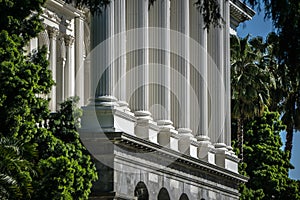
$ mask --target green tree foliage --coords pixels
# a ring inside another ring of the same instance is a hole
[[[42,171],[42,177],[38,183],[38,188],[36,199],[87,199],[92,186],[92,182],[96,180],[97,176],[95,172],[96,170],[87,151],[81,142],[76,127],[78,127],[80,122],[78,120],[81,115],[81,111],[76,106],[77,98],[71,99],[61,104],[61,109],[56,113],[51,114],[46,125],[49,132],[38,137],[39,145],[38,150],[43,153],[39,162],[39,166]]]
[[[270,112],[266,109],[261,117],[256,117],[252,120],[249,120],[245,126],[244,161],[245,162],[241,167],[242,173],[247,174],[250,178],[246,184],[241,186],[241,192],[242,194],[241,199],[276,199],[280,200],[285,199],[300,199],[299,188],[296,181],[289,179],[288,174],[289,169],[293,167],[290,163],[288,152],[286,152],[281,149],[282,145],[281,139],[279,133],[285,128],[279,118],[280,116],[278,112]]]
[[[267,37],[265,43],[261,37],[257,37],[250,40],[248,36],[244,38],[240,39],[235,36],[231,38],[232,90],[232,105],[233,129],[236,134],[232,137],[237,139],[233,143],[236,151],[239,155],[243,149],[243,161],[239,167],[240,172],[245,175],[250,177],[249,182],[240,186],[241,199],[300,199],[299,192],[299,183],[288,178],[288,173],[292,166],[290,163],[290,152],[281,150],[282,145],[279,133],[286,128],[279,119],[279,112],[284,111],[282,97],[284,93],[284,86],[286,79],[282,75],[284,71],[278,57],[278,47],[279,37],[274,33],[270,33]],[[267,105],[278,112],[269,112],[266,105]],[[243,133],[244,137],[238,136]],[[277,103],[281,101],[281,105]]]
[[[259,0],[246,0],[253,6],[264,7],[264,9],[266,16],[272,19],[274,27],[277,29],[278,41],[278,47],[277,58],[279,59],[280,69],[278,72],[283,81],[282,88],[280,88],[280,93],[282,98],[277,101],[277,105],[282,109],[284,115],[283,120],[287,126],[287,133],[286,138],[285,151],[289,151],[291,155],[293,144],[293,134],[295,130],[300,130],[300,58],[300,4],[298,0],[263,0],[263,5],[261,5]]]
[[[237,134],[239,150],[238,154],[243,158],[243,137],[244,131],[243,129],[245,121],[254,117],[259,116],[263,113],[265,105],[269,105],[270,97],[270,89],[276,86],[273,74],[270,70],[269,65],[271,63],[268,58],[267,46],[263,41],[261,37],[257,37],[249,40],[249,36],[241,39],[236,36],[231,36],[231,65],[232,107],[232,117],[237,124],[236,134]]]
[[[72,99],[61,105],[61,110],[54,114],[50,114],[47,96],[53,84],[46,57],[46,48],[40,49],[35,52],[25,52],[24,48],[31,38],[37,36],[42,29],[42,24],[40,20],[41,7],[46,0],[6,0],[0,2],[0,119],[0,132],[1,144],[0,175],[0,183],[1,197],[11,199],[87,199],[92,183],[97,177],[95,168],[85,148],[81,143],[76,129],[79,113],[74,108],[75,104]],[[7,146],[5,140],[13,141],[11,146]],[[28,151],[22,151],[26,145]],[[17,161],[10,164],[12,160]]]
[[[33,163],[29,162],[28,157],[36,158],[37,156],[36,144],[24,143],[20,142],[13,138],[7,138],[1,137],[0,142],[0,199],[4,200],[13,199],[30,198],[32,191],[33,193],[32,180],[31,176],[36,176],[34,169]]]
[[[5,30],[11,35],[21,36],[22,40],[18,41],[22,46],[26,44],[29,40],[29,39],[35,37],[43,29],[39,16],[42,11],[41,7],[47,0],[24,0],[20,1],[14,0],[0,0],[0,7],[1,10],[0,15],[0,30]]]

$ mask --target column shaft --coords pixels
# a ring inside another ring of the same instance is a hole
[[[197,138],[202,141],[203,140],[209,140],[208,133],[208,85],[207,55],[207,30],[204,23],[203,16],[195,6],[193,2],[190,3],[191,37],[198,43],[193,42],[190,46],[191,48],[191,52],[190,56],[192,64],[194,65],[191,72],[191,84],[197,97],[196,99],[194,98],[190,99],[192,100],[193,109],[191,109],[191,116],[192,130],[196,132]]]
[[[114,29],[115,35],[115,53],[117,59],[115,63],[115,78],[116,76],[115,85],[116,83],[115,95],[119,100],[119,104],[122,105],[126,105],[127,107],[126,98],[126,78],[124,77],[126,73],[126,37],[125,33],[126,29],[126,1],[115,0],[115,6],[114,4],[115,14],[114,21],[115,27],[115,31]]]
[[[143,49],[138,51],[138,64],[140,68],[137,72],[137,85],[141,86],[137,96],[137,110],[146,111],[148,111],[149,107],[149,85],[148,87],[149,79],[149,65],[148,67],[149,61],[147,44],[148,42],[148,29],[147,31],[148,25],[148,0],[139,0],[138,3],[139,18],[138,23],[138,27],[143,29],[139,35],[138,36],[138,41],[140,45],[146,47]]]
[[[224,46],[225,50],[224,62],[225,66],[225,74],[224,72],[225,78],[225,104],[226,102],[225,109],[225,113],[226,117],[225,122],[225,144],[230,147],[231,145],[231,98],[230,77],[230,73],[231,75],[230,66],[230,19],[229,0],[225,0],[224,3],[224,18],[226,23],[225,26],[224,36],[225,38],[225,42]]]
[[[179,64],[178,69],[182,77],[180,77],[178,81],[179,97],[181,113],[179,123],[180,123],[179,127],[185,129],[190,129],[190,73],[190,65],[189,60],[190,56],[189,41],[190,30],[189,23],[189,1],[185,1],[177,0],[178,16],[179,14],[178,25],[178,31],[180,31],[184,36],[182,37],[182,41],[179,41],[179,48],[182,48],[182,55],[178,55],[183,57],[184,58],[179,58],[180,60]]]
[[[52,78],[56,83],[56,61],[57,63],[56,57],[57,59],[56,52],[56,38],[59,32],[58,29],[57,29],[53,27],[49,27],[47,30],[50,38],[50,53],[49,57],[50,69],[52,73]],[[50,95],[51,100],[50,103],[50,110],[52,111],[56,111],[56,86],[52,86],[52,87]]]
[[[202,44],[204,51],[202,55],[201,56],[202,59],[201,64],[201,68],[200,73],[202,77],[201,81],[200,82],[200,100],[199,98],[200,104],[200,125],[199,123],[200,128],[199,132],[201,136],[208,137],[208,94],[207,69],[207,29],[204,29],[204,28],[203,18],[201,21],[203,26],[199,28],[201,32],[202,33],[200,39],[200,44]]]
[[[64,75],[65,75],[64,82],[64,88],[65,92],[64,93],[66,98],[73,96],[74,96],[75,88],[75,69],[72,61],[73,59],[73,50],[72,46],[74,41],[74,37],[70,35],[67,35],[65,38],[66,52],[66,63]]]
[[[226,146],[225,143],[225,135],[224,131],[225,127],[225,107],[226,103],[225,94],[224,70],[224,51],[225,53],[224,44],[224,25],[222,21],[220,21],[220,27],[217,27],[216,34],[216,52],[217,58],[216,56],[217,73],[215,74],[217,83],[216,92],[216,101],[216,108],[215,112],[216,122],[216,130],[215,134],[217,134],[215,139],[216,145],[216,147],[221,147]],[[222,0],[219,0],[220,8],[220,12],[222,15],[222,17],[224,17],[223,13],[223,9],[224,5]]]
[[[149,49],[149,63],[151,63],[149,68],[150,72],[150,82],[152,83],[150,88],[150,102],[151,112],[155,120],[159,120],[158,123],[161,124],[171,124],[170,117],[170,97],[171,93],[170,88],[171,83],[170,82],[170,29],[170,0],[158,0],[150,7],[149,20],[149,26],[152,27],[150,33],[149,37],[149,41],[151,45],[158,44],[158,49]]]
[[[83,106],[85,101],[84,96],[84,22],[82,17],[78,17],[76,18],[75,19],[75,82],[75,95],[80,97],[79,98],[79,106]]]
[[[171,75],[170,66],[170,30],[169,32],[170,26],[170,0],[163,0],[162,11],[162,23],[163,21],[162,28],[166,28],[165,29],[162,33],[163,33],[162,38],[164,52],[163,53],[163,63],[164,67],[162,69],[161,67],[162,79],[163,83],[162,84],[164,87],[164,97],[162,101],[163,104],[165,108],[166,112],[163,112],[163,114],[162,119],[167,120],[171,120],[170,116],[171,108],[171,92],[170,90],[171,86],[170,73]]]
[[[129,32],[127,36],[127,41],[126,45],[131,51],[128,52],[126,60],[128,69],[127,73],[128,75],[128,84],[129,88],[127,96],[130,106],[137,116],[149,116],[150,114],[148,110],[149,108],[149,72],[148,37],[148,0],[133,0],[127,2],[126,18],[127,18],[126,24],[126,28]],[[133,52],[131,47],[135,47]]]
[[[208,39],[208,48],[209,52],[208,57],[209,86],[210,95],[209,98],[210,102],[209,103],[209,136],[212,143],[224,143],[224,137],[223,133],[224,129],[224,93],[223,74],[224,76],[223,55],[224,51],[223,46],[223,32],[220,27],[211,27],[209,32]]]
[[[113,61],[114,57],[114,42],[112,38],[114,31],[114,5],[115,1],[111,1],[109,5],[103,9],[101,13],[94,14],[91,19],[91,82],[92,80],[91,89],[91,93],[92,97],[96,97],[99,101],[104,102],[114,102],[117,100],[114,96],[114,65]]]
[[[57,86],[60,86],[56,88],[59,89],[60,94],[60,97],[58,98],[58,102],[62,102],[64,101],[66,97],[65,90],[66,85],[65,84],[65,80],[66,62],[66,48],[64,36],[59,39],[61,40],[60,47],[60,71],[61,73],[59,77],[56,77],[60,79],[59,82],[60,83],[57,83]]]

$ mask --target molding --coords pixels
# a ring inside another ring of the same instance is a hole
[[[255,15],[255,11],[250,8],[245,4],[239,0],[230,0],[230,24],[234,25],[236,27],[241,23],[247,20],[251,20],[254,15]]]
[[[46,8],[42,8],[43,12],[43,15],[48,18],[53,20],[54,21],[59,23],[59,21],[60,23],[62,19],[54,12],[51,11]]]
[[[76,8],[70,4],[68,4],[61,0],[49,0],[45,2],[45,7],[49,9],[54,10],[60,14],[64,14],[68,19],[72,19],[76,17],[84,16],[83,12]]]
[[[167,159],[171,159],[186,166],[188,166],[198,170],[201,170],[219,176],[223,177],[229,180],[232,180],[238,183],[247,182],[248,178],[244,176],[224,168],[201,160],[179,152],[169,148],[165,148],[160,145],[147,140],[142,139],[132,135],[127,134],[123,132],[106,132],[103,134],[96,134],[98,138],[95,138],[98,142],[107,140],[108,139],[114,144],[121,146],[140,150],[143,152],[155,152],[160,155]],[[88,130],[79,130],[84,135]],[[93,140],[90,137],[89,140]]]
[[[160,145],[151,142],[122,132],[111,132],[101,133],[99,132],[89,137],[89,132],[81,132],[81,135],[86,135],[88,141],[102,148],[105,152],[102,154],[100,150],[98,155],[95,155],[95,159],[99,156],[102,158],[109,159],[109,163],[114,163],[114,166],[119,165],[123,166],[126,171],[126,166],[142,170],[146,173],[154,173],[159,176],[168,178],[174,180],[181,181],[184,183],[201,188],[211,189],[230,196],[233,198],[239,197],[238,184],[246,182],[249,179],[239,174],[220,167],[178,152],[171,149],[165,148]],[[111,148],[106,145],[111,143]],[[107,146],[106,150],[104,150],[103,146]],[[116,173],[123,173],[122,170]]]
[[[151,163],[147,164],[142,158],[139,158],[133,157],[129,155],[124,155],[121,153],[117,153],[115,157],[115,162],[118,163],[132,167],[138,166],[145,171],[150,170],[148,173],[153,173],[163,177],[169,178],[172,180],[181,181],[187,183],[196,187],[204,187],[208,190],[214,189],[220,192],[232,195],[232,197],[235,197],[239,195],[238,189],[223,185],[220,181],[216,179],[212,180],[208,180],[207,177],[200,177],[194,174],[192,174],[185,172],[180,171],[180,169],[174,169],[174,167],[170,167],[162,166],[156,163],[155,164]],[[224,176],[220,176],[219,178],[223,180],[224,180]],[[195,169],[199,171],[200,170],[195,167],[192,168]],[[190,165],[187,168],[191,169]],[[177,166],[182,167],[180,164]]]

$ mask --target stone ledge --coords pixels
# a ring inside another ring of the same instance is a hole
[[[80,130],[80,136],[84,143],[86,141],[98,143],[102,141],[111,142],[111,144],[116,145],[121,148],[123,148],[128,152],[138,152],[138,150],[143,153],[147,152],[149,153],[154,152],[153,156],[154,155],[159,155],[162,157],[174,160],[177,163],[192,168],[213,174],[213,175],[222,177],[229,180],[239,183],[247,182],[248,178],[241,175],[233,171],[224,168],[187,155],[181,153],[177,151],[164,147],[160,145],[144,139],[131,135],[121,132],[108,132],[104,134],[102,133],[97,134],[93,133],[89,133],[84,130]]]

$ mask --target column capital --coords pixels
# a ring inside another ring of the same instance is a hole
[[[58,37],[59,31],[56,27],[53,27],[47,26],[46,29],[48,33],[50,38],[55,39],[56,39],[57,35]]]
[[[87,17],[83,14],[85,13],[81,13],[80,15],[75,17],[75,19],[78,19],[83,21],[87,19]]]
[[[66,46],[72,46],[74,41],[74,37],[71,35],[65,35],[64,37],[64,41]]]

